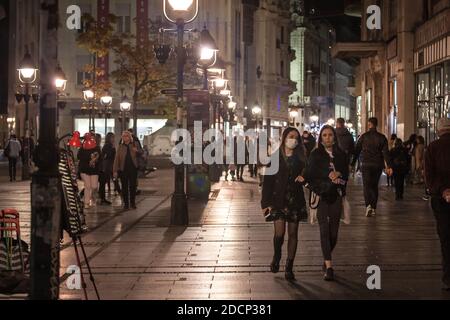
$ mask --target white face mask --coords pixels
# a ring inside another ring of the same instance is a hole
[[[287,148],[292,149],[290,150],[294,150],[298,145],[298,140],[296,139],[287,139],[285,144]]]

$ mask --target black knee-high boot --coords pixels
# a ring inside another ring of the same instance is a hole
[[[288,259],[286,260],[285,275],[286,280],[291,281],[296,281],[295,276],[293,272],[293,268],[294,260]]]
[[[271,272],[274,273],[278,273],[280,268],[280,263],[282,255],[282,247],[284,242],[284,238],[282,237],[277,237],[275,236],[273,240],[274,250],[274,255],[273,260],[271,264]]]

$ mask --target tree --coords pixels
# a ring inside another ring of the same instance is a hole
[[[77,40],[79,46],[99,56],[104,56],[109,53],[113,55],[115,68],[111,73],[110,76],[119,87],[126,89],[132,93],[134,128],[136,134],[139,104],[151,104],[154,99],[161,95],[161,90],[166,88],[175,87],[176,79],[176,63],[172,60],[175,58],[173,54],[165,65],[159,63],[154,53],[154,47],[158,44],[157,37],[151,37],[141,46],[137,44],[135,35],[128,33],[115,34],[113,24],[117,18],[111,15],[106,26],[102,26],[96,22],[92,16],[85,15],[84,20],[87,25],[87,31],[79,36]],[[167,102],[158,108],[157,113],[165,116],[170,119],[174,119],[176,114],[176,108],[174,99],[167,99]],[[186,84],[198,84],[199,80],[194,71],[195,67],[193,63],[187,64],[186,79]]]

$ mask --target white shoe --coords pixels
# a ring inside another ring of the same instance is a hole
[[[371,217],[373,212],[373,210],[370,204],[366,209],[366,217]]]
[[[376,215],[376,209],[372,209],[372,211],[371,215],[374,216]]]

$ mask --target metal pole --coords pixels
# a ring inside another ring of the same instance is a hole
[[[59,296],[60,257],[61,221],[61,203],[60,184],[58,170],[58,152],[56,134],[56,94],[56,89],[53,84],[53,77],[57,64],[57,53],[58,43],[57,39],[58,17],[58,0],[41,0],[41,20],[40,28],[41,32],[40,41],[41,98],[39,103],[40,113],[39,139],[34,158],[38,171],[33,174],[31,189],[31,207],[32,211],[31,232],[31,263],[30,286],[30,298],[34,300],[57,300]]]
[[[23,152],[24,159],[22,159],[22,180],[28,180],[30,177],[29,163],[30,163],[29,159],[31,158],[31,146],[30,141],[31,137],[30,131],[29,110],[29,103],[31,99],[30,90],[30,84],[25,82],[25,93],[24,97],[25,103],[25,126],[24,139],[23,144],[24,142],[23,149],[27,152]],[[30,137],[27,137],[27,132],[28,134]]]
[[[184,164],[175,166],[175,191],[172,198],[171,207],[171,224],[178,226],[187,226],[189,223],[189,219],[187,199],[185,191],[185,169]],[[184,21],[180,20],[177,23],[177,34],[178,38],[177,51],[177,125],[179,129],[183,128],[183,89],[184,91],[183,82],[184,75],[185,53],[183,42],[184,42]],[[181,139],[178,143],[183,143]]]

